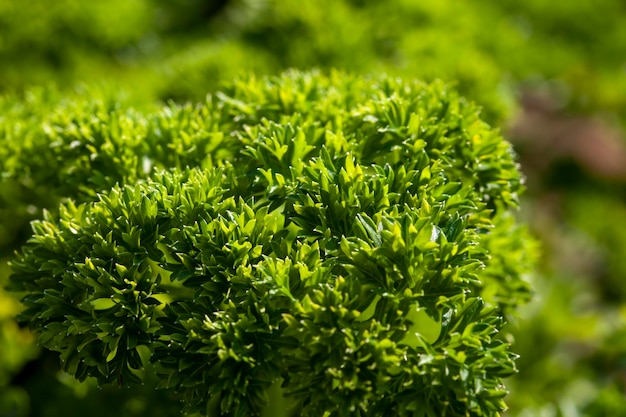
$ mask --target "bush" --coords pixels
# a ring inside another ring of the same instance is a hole
[[[238,73],[273,74],[285,68],[338,68],[358,73],[385,72],[395,76],[416,77],[429,81],[438,78],[453,82],[460,93],[482,104],[481,118],[498,125],[512,114],[516,89],[546,92],[553,98],[540,109],[549,120],[561,111],[590,113],[624,125],[626,88],[622,52],[626,37],[624,1],[612,0],[557,2],[508,0],[464,3],[443,0],[436,3],[395,0],[374,3],[361,0],[304,2],[285,0],[189,0],[174,2],[159,0],[56,1],[34,0],[26,8],[11,0],[0,0],[0,25],[3,29],[0,59],[8,64],[0,66],[0,243],[0,284],[7,280],[6,262],[31,233],[29,220],[41,218],[44,208],[56,214],[59,202],[68,197],[83,204],[117,183],[134,183],[153,174],[151,163],[160,168],[197,164],[166,144],[178,136],[162,137],[166,155],[124,137],[146,138],[149,123],[163,123],[159,109],[144,104],[146,98],[203,101],[206,93]],[[566,160],[566,167],[554,166],[558,179],[541,175],[541,185],[533,191],[537,210],[528,216],[547,248],[536,299],[519,328],[507,328],[515,334],[522,372],[509,381],[511,415],[566,414],[572,408],[586,414],[587,404],[598,416],[605,400],[609,417],[625,405],[619,389],[579,396],[580,387],[620,386],[624,367],[611,360],[606,366],[596,366],[600,358],[624,333],[622,258],[616,249],[623,242],[626,223],[622,201],[623,181],[610,184],[593,178],[593,172],[572,173]],[[501,263],[511,276],[519,276],[533,251],[509,242],[525,240],[524,229],[500,225],[514,221],[504,214],[494,219],[495,229],[481,239],[493,256],[480,275],[484,282],[494,268],[493,284],[483,284],[481,296],[489,303],[498,303],[502,314],[510,320],[517,304],[528,298],[527,283],[514,279],[498,278]],[[29,337],[10,320],[17,308],[8,295],[0,294],[2,351],[13,352],[0,359],[0,391],[32,367],[19,367],[38,350],[26,347]],[[546,141],[555,134],[571,144],[591,142],[588,130],[576,128],[575,138],[555,124],[526,119],[534,133],[529,141],[542,144],[529,160],[546,160]],[[78,82],[104,81],[132,91],[131,98],[106,99],[95,91],[71,92]],[[594,152],[580,149],[606,167],[601,142],[593,144]],[[58,85],[62,93],[53,90],[21,89],[41,83]],[[114,123],[121,124],[122,137],[109,138]],[[196,131],[173,122],[171,132]],[[43,409],[45,402],[40,396],[32,402]],[[619,145],[609,152],[619,156]],[[204,135],[201,123],[197,134]]]
[[[521,276],[527,266],[519,248],[532,249],[532,243],[510,217],[509,209],[516,206],[521,181],[509,145],[478,117],[478,109],[459,98],[444,85],[330,74],[291,72],[272,79],[244,78],[231,83],[200,106],[168,106],[154,112],[91,112],[91,118],[68,112],[66,128],[54,129],[57,140],[74,146],[23,149],[23,157],[34,151],[65,153],[49,178],[52,189],[71,199],[33,225],[34,233],[13,263],[12,290],[26,294],[20,320],[31,325],[42,346],[60,353],[64,370],[80,380],[95,376],[100,383],[134,384],[156,372],[163,387],[178,391],[188,410],[231,415],[256,415],[288,406],[295,415],[401,415],[492,416],[505,409],[503,378],[515,372],[514,355],[497,334],[504,327],[503,315],[512,313],[528,296],[528,287]]]

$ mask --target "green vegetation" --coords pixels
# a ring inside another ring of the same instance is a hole
[[[87,201],[94,198],[83,190],[108,189],[113,182],[131,183],[100,193],[95,202],[62,204],[59,213],[33,223],[34,234],[13,264],[12,289],[27,294],[21,319],[38,331],[41,346],[60,352],[64,370],[82,380],[91,375],[101,382],[138,383],[148,362],[155,363],[161,386],[176,389],[192,412],[214,406],[229,415],[259,415],[274,384],[281,384],[282,393],[298,415],[365,415],[392,411],[397,415],[493,415],[504,409],[502,377],[515,372],[514,356],[496,335],[503,325],[501,313],[525,298],[529,291],[518,272],[524,265],[509,266],[506,250],[526,246],[505,210],[516,205],[521,183],[508,144],[477,117],[477,108],[462,101],[440,84],[403,83],[390,78],[364,79],[341,75],[292,72],[276,79],[241,79],[198,106],[171,106],[142,117],[135,113],[97,112],[88,104],[90,118],[65,112],[76,124],[54,134],[67,156],[39,154],[41,160],[66,161],[49,178],[51,188]],[[128,159],[108,150],[124,148]],[[24,158],[36,161],[25,147]],[[170,173],[161,167],[180,167]],[[85,143],[97,136],[101,143]]]
[[[537,0],[524,2],[504,1],[463,2],[443,0],[435,4],[402,0],[375,2],[356,0],[304,2],[295,0],[188,0],[177,2],[158,0],[96,0],[92,1],[62,0],[51,6],[46,0],[34,0],[28,9],[8,0],[0,1],[0,21],[9,35],[0,47],[0,59],[11,64],[0,68],[0,89],[11,89],[20,86],[53,82],[71,88],[77,81],[100,82],[105,79],[133,90],[135,96],[201,100],[220,83],[242,73],[273,74],[287,68],[333,68],[362,73],[384,73],[429,81],[440,79],[456,83],[461,93],[481,103],[490,122],[500,122],[511,113],[516,88],[520,83],[555,88],[566,105],[572,109],[623,113],[626,88],[621,47],[626,41],[626,28],[622,23],[625,5],[620,0],[578,0],[556,5]]]
[[[32,243],[52,232],[48,245],[77,222],[78,213],[104,213],[123,193],[138,192],[164,213],[174,188],[162,183],[178,178],[188,187],[206,175],[220,191],[224,211],[248,218],[247,205],[256,214],[263,208],[290,225],[287,243],[296,249],[278,256],[264,247],[261,257],[314,265],[296,257],[298,242],[313,245],[300,218],[284,209],[304,194],[321,197],[321,190],[312,187],[324,172],[346,171],[349,159],[364,172],[355,195],[383,186],[385,193],[429,167],[432,184],[416,183],[437,203],[438,181],[462,184],[458,194],[476,206],[457,213],[465,222],[457,240],[449,240],[449,205],[427,216],[451,245],[477,241],[467,252],[481,264],[469,266],[454,288],[464,294],[458,305],[482,298],[487,321],[500,316],[504,321],[490,324],[519,356],[516,375],[506,379],[508,416],[624,416],[626,326],[623,248],[626,243],[624,200],[626,149],[620,129],[626,126],[625,5],[619,0],[436,2],[406,1],[185,0],[31,1],[28,8],[9,0],[0,0],[0,157],[0,286],[9,285],[9,262],[20,265],[15,250],[27,259],[36,258]],[[154,353],[140,347],[141,374],[134,371],[98,390],[94,378],[79,384],[58,369],[58,355],[36,345],[36,336],[15,321],[23,294],[0,292],[0,415],[37,416],[178,415],[177,395],[153,390],[169,369],[154,369],[149,360],[165,354],[156,342],[166,335],[153,326],[143,337],[154,342]],[[529,185],[521,211],[542,243],[543,257],[531,286],[526,279],[538,248],[507,207],[515,205],[519,179],[515,174],[494,188],[493,176],[516,172],[510,158],[463,166],[483,144],[474,140],[474,132],[487,138],[483,155],[505,153],[504,148],[488,149],[488,143],[506,147],[496,132],[478,120],[478,108],[456,98],[451,89],[479,105],[481,119],[502,130],[516,145]],[[375,260],[380,252],[366,226],[390,225],[413,210],[425,215],[419,202],[389,199],[388,205],[338,226],[353,251],[369,252],[354,243],[359,239],[369,245]],[[173,265],[159,258],[159,248],[146,256],[145,277],[161,277],[157,288],[185,287],[178,299],[157,297],[150,323],[164,322],[171,307],[205,291],[181,278],[168,283]],[[404,326],[421,326],[430,345],[444,321],[442,305],[403,316]],[[422,151],[428,154],[427,162],[402,154],[410,130],[432,128]],[[340,246],[327,256],[340,264],[325,279],[335,292],[339,276],[357,273]],[[314,148],[298,159],[284,152],[299,131]],[[76,268],[87,255],[86,249],[65,254],[65,262]],[[105,215],[102,223],[78,224],[82,234],[111,226]],[[131,381],[133,375],[143,377],[145,385],[121,390],[114,386]],[[100,372],[95,361],[87,373],[114,380],[114,373]],[[385,97],[394,103],[394,111],[371,104]],[[274,383],[267,394],[274,399],[286,395]],[[91,320],[112,312],[113,308],[92,311]],[[48,225],[33,235],[32,220]],[[321,145],[345,142],[343,149],[326,146],[326,160]],[[271,381],[286,380],[281,370],[272,372]],[[481,219],[491,224],[487,231],[471,222]],[[288,68],[308,71],[276,77]],[[259,168],[273,174],[240,175]],[[36,310],[24,312],[38,326]],[[374,115],[359,125],[359,112]],[[453,141],[445,144],[435,141],[439,136]],[[353,231],[363,224],[366,236]],[[319,249],[321,263],[331,263]],[[410,98],[404,88],[422,95]],[[295,299],[310,293],[303,287]],[[413,340],[402,348],[417,349]],[[468,388],[459,383],[451,393]],[[105,348],[94,342],[106,360]],[[117,236],[122,248],[130,244]],[[328,132],[343,134],[332,140]],[[291,396],[293,405],[304,400]]]

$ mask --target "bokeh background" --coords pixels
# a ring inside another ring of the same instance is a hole
[[[61,115],[63,110],[96,92],[120,106],[144,110],[165,102],[195,103],[220,88],[221,83],[246,72],[269,76],[288,68],[327,70],[333,68],[361,74],[383,73],[428,81],[443,79],[483,108],[483,117],[514,144],[528,182],[521,215],[541,244],[537,270],[528,276],[534,290],[533,299],[511,318],[507,335],[519,356],[519,373],[508,380],[508,416],[531,417],[626,416],[626,111],[626,3],[622,0],[579,0],[561,1],[529,0],[385,0],[84,0],[30,1],[0,0],[0,137],[20,137]],[[179,404],[165,392],[155,392],[150,381],[138,389],[98,388],[91,382],[80,384],[60,372],[57,355],[39,350],[31,333],[16,324],[14,317],[21,307],[14,296],[0,290],[0,416],[179,416]],[[42,208],[52,208],[58,199],[48,188],[0,180],[0,284],[5,285],[10,271],[6,263],[30,234],[28,221],[42,216]],[[10,171],[10,154],[0,152],[0,172]]]

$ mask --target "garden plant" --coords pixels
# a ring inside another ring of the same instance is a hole
[[[481,299],[478,318],[492,326],[478,337],[486,350],[501,342],[509,365],[515,352],[517,372],[499,382],[498,372],[481,374],[504,396],[508,411],[495,399],[475,405],[480,396],[465,379],[448,392],[463,407],[515,417],[623,416],[626,409],[626,321],[624,272],[626,152],[626,83],[623,48],[626,43],[626,4],[620,0],[433,2],[412,1],[307,0],[31,0],[27,7],[13,0],[0,0],[0,353],[0,416],[43,417],[179,416],[181,398],[189,410],[219,414],[220,389],[213,386],[208,403],[188,391],[175,378],[164,346],[172,309],[208,297],[191,276],[175,276],[179,254],[163,249],[175,244],[174,219],[190,235],[200,220],[175,216],[149,239],[140,233],[139,246],[147,251],[129,271],[155,284],[132,304],[153,303],[144,311],[150,326],[135,343],[125,333],[106,336],[103,330],[76,355],[68,357],[72,344],[95,333],[84,329],[113,315],[119,324],[125,320],[119,299],[89,284],[80,299],[72,283],[93,272],[75,269],[89,259],[114,277],[130,279],[113,267],[131,262],[116,252],[94,256],[92,239],[82,248],[66,227],[104,239],[135,253],[120,234],[127,223],[110,224],[115,202],[134,210],[132,191],[157,208],[159,223],[169,207],[154,194],[159,189],[168,202],[181,187],[218,188],[223,211],[206,212],[230,224],[249,207],[255,219],[263,213],[287,230],[285,238],[271,228],[260,234],[261,254],[243,262],[257,282],[263,278],[253,266],[274,259],[325,271],[323,283],[336,290],[340,277],[356,276],[365,262],[361,241],[371,246],[376,265],[385,250],[376,244],[410,213],[423,219],[422,199],[435,211],[430,218],[432,245],[472,243],[464,253],[471,265],[452,265],[458,258],[428,249],[444,268],[459,268],[449,300],[433,307],[420,291],[392,302],[409,303],[409,312],[394,313],[410,339],[384,333],[372,341],[387,339],[422,358],[424,339],[450,368],[449,343],[439,339],[447,312]],[[339,247],[318,245],[319,262],[292,258],[301,246],[321,241],[308,234],[298,211],[304,194],[325,210],[321,190],[312,187],[324,172],[347,172],[349,161],[361,170],[352,192],[373,188],[376,196],[394,194],[395,182],[416,180],[398,169],[420,176],[408,196],[362,211],[346,203],[346,225],[324,224]],[[253,391],[265,397],[254,405],[264,417],[292,407],[295,416],[307,406],[288,379],[289,346],[276,347],[284,363],[270,358],[258,366],[277,366]],[[272,335],[285,336],[287,305],[264,284],[256,292],[237,285],[210,314],[230,314],[223,304],[248,294],[284,303],[267,312]],[[82,333],[49,339],[44,326],[61,330],[64,325],[52,295],[80,304]],[[514,213],[522,183],[513,158],[468,163],[478,151],[506,155],[500,134],[513,143],[526,178],[520,213]],[[72,252],[42,267],[42,251],[62,237]],[[207,261],[198,254],[204,243],[190,242],[194,275],[209,275]],[[347,306],[368,318],[381,303],[379,293],[365,314],[367,300]],[[122,368],[118,356],[138,343],[132,368]],[[447,220],[458,216],[463,234],[451,240]],[[391,372],[372,386],[392,389],[386,381],[408,381]],[[290,294],[298,302],[317,293],[308,286]],[[350,263],[338,236],[343,236],[359,259]],[[457,193],[476,208],[449,208]],[[268,248],[266,240],[286,242],[289,254]],[[55,283],[46,294],[37,273],[48,274]],[[396,106],[398,116],[380,118],[380,106]],[[541,241],[541,251],[518,222],[519,217]],[[301,149],[301,136],[311,148],[295,159],[289,149]],[[372,285],[343,292],[371,295]],[[533,275],[527,273],[538,252],[543,253]],[[198,310],[189,311],[190,325],[198,326]],[[442,180],[450,197],[436,197]],[[143,231],[143,217],[126,220]],[[36,273],[23,264],[31,261],[43,269]],[[414,154],[407,154],[405,142],[417,144]],[[126,282],[111,288],[128,291]],[[473,394],[456,398],[467,388]]]
[[[157,374],[161,387],[176,390],[188,411],[233,416],[287,413],[306,416],[406,415],[417,416],[494,416],[505,410],[503,378],[515,373],[515,356],[499,333],[517,306],[528,299],[528,285],[520,276],[526,272],[532,241],[514,221],[509,210],[517,206],[522,182],[509,144],[478,117],[478,109],[438,82],[431,85],[385,77],[354,77],[346,74],[291,71],[277,78],[239,78],[198,106],[169,106],[146,114],[112,107],[99,112],[102,102],[77,106],[65,115],[73,123],[33,135],[33,142],[55,138],[63,155],[40,155],[41,161],[60,160],[48,184],[63,197],[60,207],[32,224],[34,233],[12,263],[11,290],[25,294],[20,319],[35,330],[41,346],[59,352],[64,371],[80,380],[95,376],[99,383],[136,384]],[[23,147],[20,157],[32,161],[39,147]]]

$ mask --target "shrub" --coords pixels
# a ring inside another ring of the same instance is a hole
[[[521,182],[509,145],[478,117],[478,110],[438,83],[430,85],[382,77],[372,79],[329,74],[291,72],[273,79],[244,78],[231,83],[200,106],[170,106],[151,114],[135,116],[138,123],[117,123],[118,116],[96,113],[72,127],[58,130],[60,140],[77,146],[48,147],[47,152],[69,152],[50,178],[62,193],[84,201],[65,200],[57,212],[33,223],[34,234],[13,263],[12,289],[26,294],[21,319],[37,331],[40,345],[60,353],[64,370],[80,380],[95,376],[100,383],[136,384],[154,368],[164,386],[180,393],[188,409],[232,415],[260,415],[271,398],[284,398],[297,415],[496,415],[505,408],[502,378],[515,372],[514,355],[497,334],[504,324],[503,312],[515,308],[529,291],[521,276],[524,266],[510,267],[506,252],[528,244],[507,212],[516,205]]]

